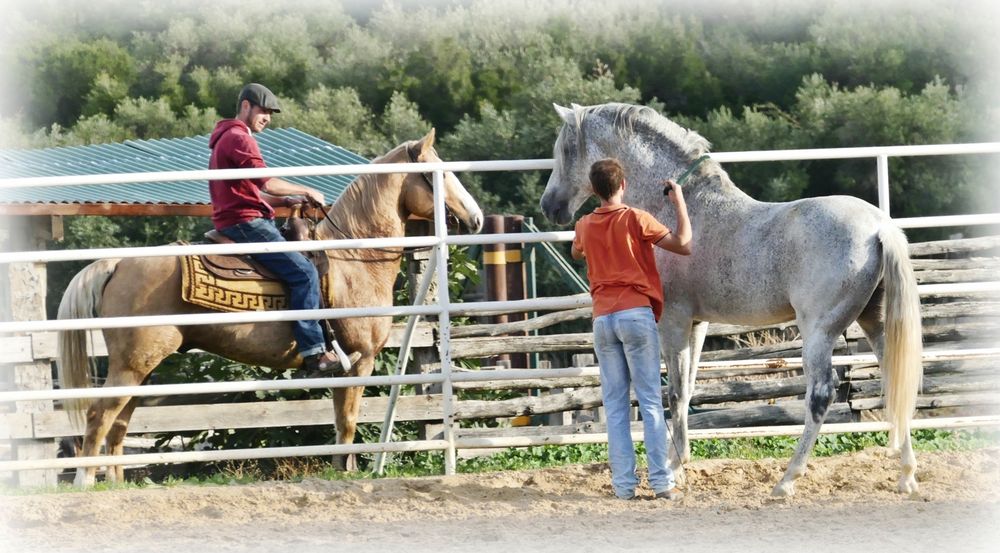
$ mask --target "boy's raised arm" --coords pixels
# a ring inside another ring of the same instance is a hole
[[[677,228],[656,243],[656,246],[681,255],[691,255],[690,243],[692,238],[692,231],[681,187],[671,180],[667,180],[664,185],[670,187],[666,194],[674,206],[677,214]]]

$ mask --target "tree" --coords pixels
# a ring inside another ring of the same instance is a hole
[[[95,109],[99,107],[109,108],[108,102],[99,102],[100,92],[91,97],[91,91],[95,85],[113,90],[127,89],[135,82],[136,74],[135,61],[126,49],[111,40],[102,38],[89,41],[83,41],[72,39],[55,41],[44,48],[36,62],[37,68],[31,83],[33,93],[32,120],[45,126],[54,122],[64,126],[73,125],[83,112],[90,96],[90,106]],[[116,82],[111,83],[111,74]]]

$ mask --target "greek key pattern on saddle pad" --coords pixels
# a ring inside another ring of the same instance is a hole
[[[183,256],[181,260],[182,284],[182,299],[186,302],[219,311],[231,312],[280,310],[289,307],[285,288],[281,282],[270,280],[228,280],[217,277],[207,271],[200,256]]]

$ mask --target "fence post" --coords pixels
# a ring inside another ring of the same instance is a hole
[[[885,155],[877,155],[877,177],[878,199],[878,207],[888,215],[890,214],[890,199],[888,157]]]
[[[412,252],[407,254],[407,286],[412,298],[416,297],[419,284],[423,279],[426,272],[433,269],[430,264],[432,259],[430,250]],[[408,365],[407,373],[415,373],[426,374],[433,371],[440,361],[437,349],[433,347],[412,348],[412,363]],[[427,236],[435,234],[431,221],[413,220],[407,222],[406,236]],[[420,428],[420,439],[439,439],[443,432],[443,426],[439,423],[421,423]],[[415,394],[420,395],[441,394],[441,384],[420,384],[415,386]],[[431,281],[425,297],[424,304],[434,304],[438,302],[437,285],[437,279]]]
[[[47,272],[45,263],[11,263],[0,272],[0,289],[10,293],[0,304],[0,319],[14,321],[46,320],[46,300]],[[47,217],[9,217],[0,233],[7,251],[45,249],[46,242],[59,234],[58,219]],[[51,360],[34,360],[30,362],[0,365],[1,389],[14,390],[41,390],[53,388]],[[24,460],[54,458],[56,454],[56,443],[53,439],[43,440],[26,439],[11,442],[10,458],[14,460]],[[24,487],[54,486],[57,482],[58,472],[54,470],[19,471],[10,479],[11,483]],[[12,408],[14,412],[26,414],[54,411],[53,402],[49,401],[17,401]]]
[[[506,275],[505,279],[507,300],[522,300],[526,298],[526,287],[525,266],[522,254],[524,244],[516,243],[505,244],[506,248],[504,254]],[[515,233],[520,234],[523,230],[524,217],[520,215],[505,215],[503,219],[503,232],[508,234]],[[525,353],[511,353],[510,358],[510,367],[515,368],[529,368],[529,355]],[[508,322],[523,321],[527,319],[527,313],[511,313],[507,315]],[[514,336],[527,336],[527,331],[508,334]]]
[[[486,296],[486,301],[504,301],[508,299],[507,295],[506,244],[501,243],[485,244],[483,250],[483,258],[485,278]],[[504,232],[504,217],[500,215],[490,215],[485,218],[483,233],[488,234],[499,234]],[[510,354],[501,354],[488,359],[489,364],[497,365],[502,361],[510,361]],[[495,324],[506,324],[509,320],[509,314],[498,314],[493,316],[491,322]]]

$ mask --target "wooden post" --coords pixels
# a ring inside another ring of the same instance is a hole
[[[418,251],[407,254],[407,285],[411,298],[415,298],[418,292],[418,287],[425,273],[432,268],[433,259],[430,251]],[[412,362],[408,364],[407,374],[425,374],[430,372],[432,366],[440,362],[436,347],[420,347],[411,349]],[[430,221],[415,220],[406,222],[406,236],[425,236],[433,234],[433,227]],[[441,424],[426,423],[421,425],[420,439],[433,439],[443,433],[443,428]],[[421,384],[415,386],[415,394],[420,395],[438,394],[442,391],[440,384]],[[425,300],[425,305],[438,302],[437,279],[432,279]]]
[[[524,244],[514,243],[506,244],[506,250],[504,254],[505,264],[506,296],[507,300],[522,300],[526,298],[526,284],[525,267],[522,254]],[[524,217],[519,215],[504,216],[504,233],[522,233]],[[525,353],[510,354],[511,368],[528,368],[529,355]],[[527,313],[511,313],[507,315],[508,322],[523,321],[527,319]],[[527,336],[528,332],[517,332],[509,335],[516,336]]]
[[[500,243],[498,244],[484,244],[483,255],[487,301],[507,301],[506,244]],[[489,234],[498,234],[504,232],[504,217],[500,215],[490,215],[485,218],[484,233]],[[490,358],[488,362],[492,364],[497,364],[501,361],[510,361],[510,355],[505,353]],[[494,315],[491,322],[495,324],[504,324],[510,321],[507,314]]]
[[[45,306],[47,280],[46,265],[42,263],[16,263],[0,268],[0,288],[3,299],[0,305],[0,319],[12,321],[41,320],[47,319]],[[40,250],[45,249],[46,241],[52,238],[59,222],[46,217],[6,217],[0,232],[4,250],[11,251]],[[51,361],[47,359],[25,363],[7,364],[0,365],[0,388],[7,390],[29,390],[52,389],[53,385]],[[29,439],[12,441],[9,458],[17,460],[56,458],[56,444],[54,440],[38,440]],[[57,482],[57,470],[36,470],[32,471],[21,471],[9,477],[10,483],[24,487],[54,486]],[[20,401],[5,410],[20,413],[37,413],[53,411],[53,401]]]

